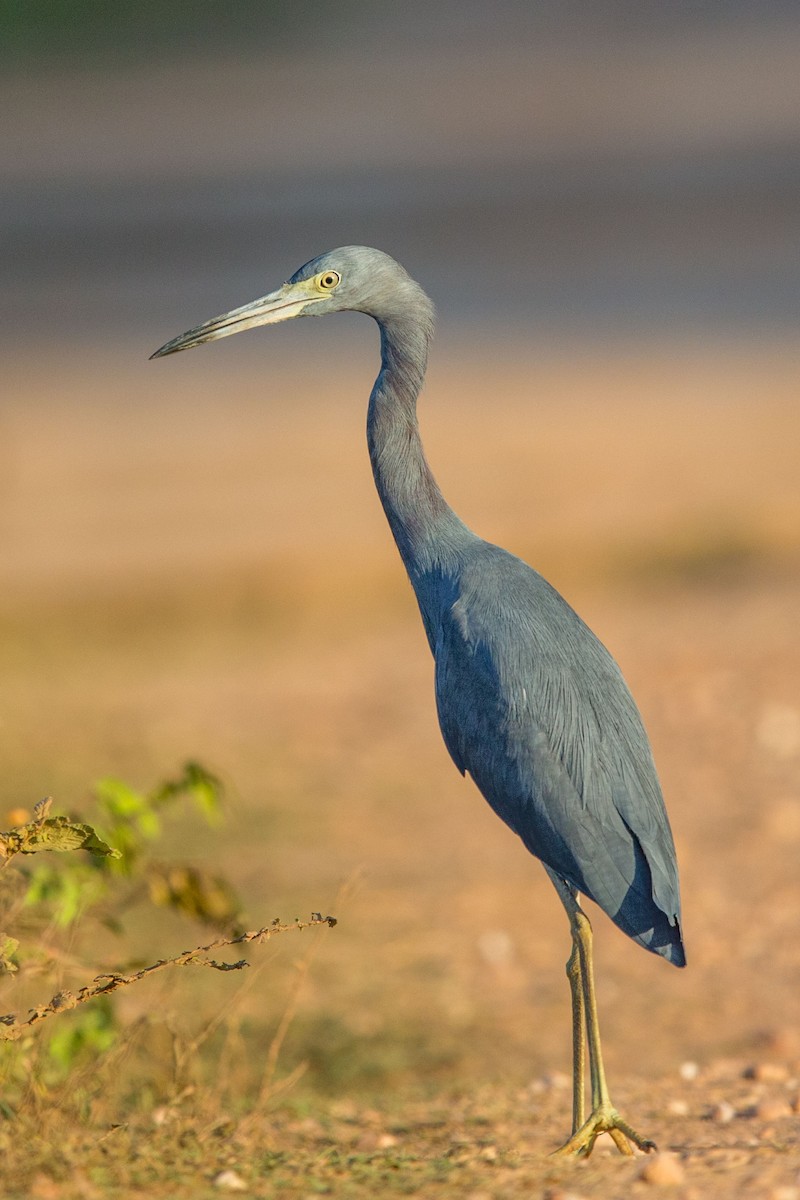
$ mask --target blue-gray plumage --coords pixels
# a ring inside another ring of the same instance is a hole
[[[433,325],[433,307],[423,291],[392,258],[374,249],[347,246],[309,261],[279,290],[171,340],[153,356],[162,356],[257,325],[350,309],[367,313],[379,323],[382,366],[370,396],[367,423],[368,446],[377,490],[417,599],[434,660],[437,711],[445,743],[460,772],[469,774],[494,810],[545,865],[570,918],[574,949],[568,967],[573,994],[574,1075],[573,1134],[561,1151],[588,1154],[600,1132],[609,1132],[622,1152],[653,1146],[625,1123],[610,1103],[602,1065],[591,962],[591,929],[576,894],[588,895],[635,941],[678,966],[684,965],[676,854],[649,745],[637,708],[614,660],[562,597],[526,563],[471,533],[444,500],[423,454],[416,413]],[[588,1036],[592,1099],[592,1114],[584,1120],[583,1036]]]

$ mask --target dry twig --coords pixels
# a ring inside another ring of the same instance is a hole
[[[137,982],[168,967],[191,966],[203,966],[222,971],[240,970],[250,965],[243,959],[232,963],[220,962],[205,956],[220,948],[254,942],[263,943],[277,934],[314,926],[334,926],[337,922],[335,917],[313,913],[310,920],[304,921],[297,919],[291,923],[283,923],[277,918],[269,926],[234,937],[220,937],[206,945],[182,953],[172,958],[160,960],[136,972],[126,975],[115,973],[96,976],[92,982],[75,992],[63,991],[57,994],[47,1003],[30,1010],[30,1016],[20,1022],[14,1014],[0,1015],[0,1041],[14,1041],[36,1025],[55,1015],[75,1008],[91,1000]]]

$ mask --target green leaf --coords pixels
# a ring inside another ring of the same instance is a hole
[[[216,823],[220,817],[221,804],[223,797],[223,786],[220,779],[196,761],[190,761],[185,764],[184,769],[189,791],[195,803],[209,823]]]
[[[19,852],[27,854],[43,851],[55,851],[62,852],[83,849],[97,856],[116,858],[120,857],[120,852],[101,840],[91,825],[72,821],[68,817],[59,816],[27,824],[14,832],[20,836]]]
[[[118,1030],[112,1002],[107,996],[92,1001],[73,1013],[63,1024],[56,1023],[48,1043],[48,1052],[65,1073],[79,1057],[97,1057],[109,1049],[116,1041]]]
[[[138,792],[122,781],[112,777],[106,777],[96,782],[93,789],[95,795],[99,803],[113,820],[128,820],[137,816],[148,807],[148,802],[145,796]]]
[[[31,872],[29,884],[24,900],[26,907],[46,905],[57,925],[61,927],[68,927],[89,908],[103,898],[107,891],[107,877],[95,870],[87,863],[73,863],[56,866],[42,862]]]
[[[165,781],[152,795],[152,805],[160,807],[184,796],[190,797],[203,814],[209,824],[215,824],[219,822],[223,788],[221,780],[196,760],[188,760],[183,766],[181,774],[175,779]]]
[[[150,899],[155,905],[172,908],[201,923],[218,929],[227,930],[236,925],[242,914],[242,906],[239,898],[232,886],[222,877],[192,866],[177,864],[151,864],[147,871],[147,882]]]
[[[18,940],[4,933],[0,933],[0,974],[13,974],[19,969],[12,957],[20,944]]]

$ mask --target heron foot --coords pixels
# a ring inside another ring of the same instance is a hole
[[[602,1104],[593,1110],[589,1117],[571,1137],[562,1146],[552,1153],[552,1157],[566,1157],[571,1156],[588,1158],[594,1147],[597,1136],[608,1132],[621,1154],[628,1156],[633,1156],[632,1144],[644,1152],[654,1151],[657,1145],[651,1140],[641,1137],[620,1115],[610,1104]]]

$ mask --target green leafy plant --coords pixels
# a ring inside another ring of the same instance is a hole
[[[107,777],[95,785],[87,820],[52,814],[50,797],[36,805],[30,818],[0,836],[0,902],[5,910],[4,922],[15,934],[0,933],[0,976],[45,978],[60,987],[50,1000],[29,1010],[28,1016],[0,1015],[0,1038],[6,1084],[30,1082],[34,1030],[44,1021],[69,1011],[69,1021],[55,1023],[46,1042],[46,1065],[39,1072],[38,1087],[63,1079],[78,1061],[90,1061],[113,1047],[120,1028],[114,993],[160,970],[180,966],[207,966],[221,971],[242,970],[248,961],[220,962],[208,956],[217,948],[265,941],[275,934],[336,921],[314,913],[310,921],[285,924],[276,919],[267,927],[248,932],[243,929],[241,901],[229,880],[195,865],[155,856],[165,828],[165,814],[187,800],[209,825],[220,823],[223,792],[219,778],[196,761],[186,762],[178,774],[145,793],[120,780]],[[142,905],[165,907],[198,924],[215,930],[218,936],[206,945],[146,965],[136,964],[98,975],[74,990],[62,985],[73,976],[85,978],[92,968],[90,947],[96,942],[95,933],[123,934],[132,911]]]
[[[164,812],[188,798],[208,824],[220,823],[223,792],[219,779],[195,760],[187,762],[176,777],[168,779],[149,792],[141,792],[115,777],[102,779],[93,788],[92,825],[62,817],[49,817],[49,800],[37,805],[32,822],[0,837],[0,852],[26,854],[41,850],[85,849],[91,857],[62,863],[40,862],[21,871],[28,881],[23,904],[30,909],[40,908],[57,925],[65,929],[92,911],[107,928],[121,932],[123,911],[145,892],[154,904],[171,907],[215,928],[232,928],[240,915],[241,906],[232,886],[223,877],[180,864],[157,862],[151,850],[162,834]],[[121,878],[131,881],[133,887],[121,887]]]

